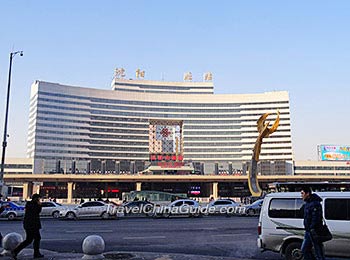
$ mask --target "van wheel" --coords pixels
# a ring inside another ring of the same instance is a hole
[[[301,242],[292,242],[288,244],[285,250],[285,256],[286,260],[301,260],[303,259],[303,255],[301,249]]]

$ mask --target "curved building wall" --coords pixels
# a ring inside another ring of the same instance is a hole
[[[28,155],[35,158],[37,171],[52,172],[109,172],[124,173],[141,171],[148,166],[149,156],[149,119],[170,119],[183,121],[184,160],[197,163],[205,173],[213,173],[219,171],[232,171],[242,169],[242,163],[250,160],[257,135],[256,120],[265,112],[272,113],[268,120],[272,122],[276,117],[276,109],[280,111],[280,126],[277,132],[263,142],[260,160],[292,160],[292,151],[289,102],[288,92],[270,92],[259,94],[208,94],[160,93],[133,91],[119,90],[117,86],[110,90],[105,90],[68,86],[40,81],[36,81],[32,86],[31,94],[28,142]],[[212,83],[208,83],[205,87],[209,88]],[[192,84],[186,81],[185,86]],[[156,90],[158,85],[153,83]],[[138,80],[139,85],[143,82]]]

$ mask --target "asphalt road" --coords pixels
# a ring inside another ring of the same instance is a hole
[[[127,218],[116,220],[87,220],[69,221],[50,219],[43,219],[42,222],[43,227],[42,232],[42,248],[60,252],[81,252],[81,247],[83,239],[88,235],[97,234],[104,238],[106,245],[106,251],[139,251],[146,252],[179,253],[202,255],[219,256],[229,256],[247,259],[266,259],[273,260],[282,259],[278,253],[267,252],[261,253],[256,246],[257,230],[258,217],[232,217],[210,216],[199,218],[178,218],[162,219],[140,218]],[[24,235],[21,221],[14,221],[0,220],[0,231],[4,234],[11,232],[16,232]]]

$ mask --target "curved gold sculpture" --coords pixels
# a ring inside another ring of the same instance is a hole
[[[257,163],[259,160],[259,156],[261,151],[261,147],[263,140],[263,138],[267,137],[276,131],[279,125],[280,118],[279,117],[279,111],[277,111],[277,117],[271,128],[269,128],[270,122],[265,123],[266,118],[269,116],[269,112],[264,114],[258,119],[257,124],[257,129],[259,133],[259,136],[258,136],[254,146],[252,158],[249,166],[248,177],[248,183],[251,194],[255,197],[260,197],[262,193],[262,191],[259,185],[257,178]]]

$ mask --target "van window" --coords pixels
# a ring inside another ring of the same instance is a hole
[[[293,198],[287,199],[282,198],[280,199],[272,199],[269,206],[269,209],[268,213],[269,217],[274,218],[289,218],[302,219],[304,214],[304,203],[302,199]]]
[[[350,199],[347,199],[338,198],[334,199],[326,199],[325,202],[325,218],[328,220],[350,220]]]

